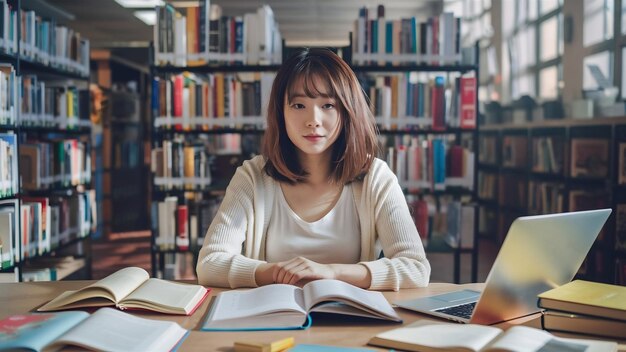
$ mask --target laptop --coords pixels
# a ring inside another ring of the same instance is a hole
[[[492,324],[520,317],[538,312],[537,301],[538,294],[571,281],[581,265],[601,229],[611,213],[611,209],[596,210],[520,217],[513,222],[487,278],[483,292],[464,290],[393,303],[399,307],[463,323]]]

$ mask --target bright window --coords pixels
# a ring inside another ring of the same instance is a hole
[[[546,14],[558,8],[560,4],[560,0],[541,0],[540,2],[539,0],[540,10],[542,15]]]
[[[540,75],[539,82],[540,83],[539,92],[540,97],[545,100],[552,100],[558,97],[558,66],[551,66],[540,71]]]
[[[584,5],[583,43],[585,47],[600,43],[613,37],[613,14],[614,0],[585,0]]]
[[[547,61],[553,59],[557,57],[559,53],[558,42],[558,16],[554,16],[549,19],[541,23],[540,28],[540,40],[541,44],[540,49],[540,59],[542,62]]]

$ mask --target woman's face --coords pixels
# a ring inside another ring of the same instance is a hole
[[[306,95],[302,79],[294,83],[295,91],[290,102],[286,94],[284,110],[286,130],[289,138],[298,149],[298,153],[301,158],[305,156],[322,156],[329,155],[332,151],[331,147],[338,138],[341,123],[338,109],[334,98],[330,97],[325,87],[328,86],[317,77],[311,81],[319,94],[313,98]]]

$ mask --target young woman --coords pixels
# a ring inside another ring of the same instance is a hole
[[[263,154],[243,163],[232,178],[218,212],[207,233],[199,257],[197,272],[200,284],[223,287],[252,287],[275,283],[301,284],[318,279],[338,279],[363,288],[383,290],[426,286],[429,281],[430,267],[403,193],[395,176],[384,161],[376,158],[377,140],[374,120],[359,82],[350,67],[338,56],[326,49],[308,49],[294,55],[281,66],[273,83],[268,109],[268,123],[263,143]]]

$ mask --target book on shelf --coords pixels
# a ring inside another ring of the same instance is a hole
[[[199,285],[186,284],[151,278],[145,270],[137,267],[129,267],[120,270],[82,289],[75,291],[66,291],[41,307],[36,311],[52,311],[88,307],[115,306],[120,309],[140,309],[169,314],[191,315],[208,295],[210,290]]]
[[[425,320],[420,320],[412,324],[378,334],[369,340],[368,345],[411,351],[429,352],[434,351],[520,351],[583,351],[590,352],[617,351],[617,344],[613,342],[567,338],[560,338],[539,329],[523,326],[514,326],[505,331],[497,327],[474,324],[459,324],[447,323]]]
[[[463,204],[458,201],[453,201],[447,205],[446,221],[447,221],[445,240],[452,248],[470,249],[474,247],[474,239],[475,235],[474,227],[475,221],[476,205],[472,204]]]
[[[69,349],[73,348],[97,351],[170,351],[175,349],[184,339],[189,332],[174,322],[155,320],[138,317],[109,308],[102,308],[92,314],[78,311],[49,313],[36,313],[13,315],[0,320],[0,350],[56,351],[60,349]]]
[[[317,312],[342,314],[351,316],[364,317],[396,322],[402,321],[385,298],[380,292],[368,291],[338,280],[317,280],[306,284],[301,288],[293,285],[275,284],[244,291],[233,291],[223,292],[218,295],[205,322],[203,323],[202,330],[210,331],[217,330],[264,330],[287,329],[304,329],[310,326],[311,320],[309,313]]]
[[[607,176],[609,167],[609,139],[603,138],[573,138],[571,141],[571,156],[570,173],[571,177],[584,177],[603,178]]]
[[[599,336],[620,339],[626,339],[626,320],[618,320],[586,315],[574,314],[566,312],[548,310],[543,312],[541,319],[542,328],[549,331],[555,331]]]
[[[626,144],[625,142],[621,142],[620,144],[619,142],[618,161],[618,185],[622,185],[626,184]]]
[[[615,229],[615,249],[617,250],[626,251],[626,204],[616,204]]]
[[[12,214],[9,212],[5,212],[0,210],[0,269],[5,269],[11,267],[13,264],[13,257],[12,246],[13,242],[12,238],[13,232],[13,225],[11,221]]]
[[[615,285],[593,282],[582,280],[575,280],[566,284],[545,292],[538,295],[538,306],[542,308],[572,313],[601,317],[601,318],[614,319],[626,321],[626,287]]]
[[[18,199],[12,199],[10,200],[0,201],[0,243],[2,246],[2,252],[0,256],[0,268],[5,269],[12,267],[15,262],[19,262],[19,243],[18,220],[17,218],[18,214]]]
[[[18,184],[19,182],[17,158],[18,160],[17,149],[17,135],[13,133],[0,133],[0,197],[11,196],[18,193],[19,188]]]

